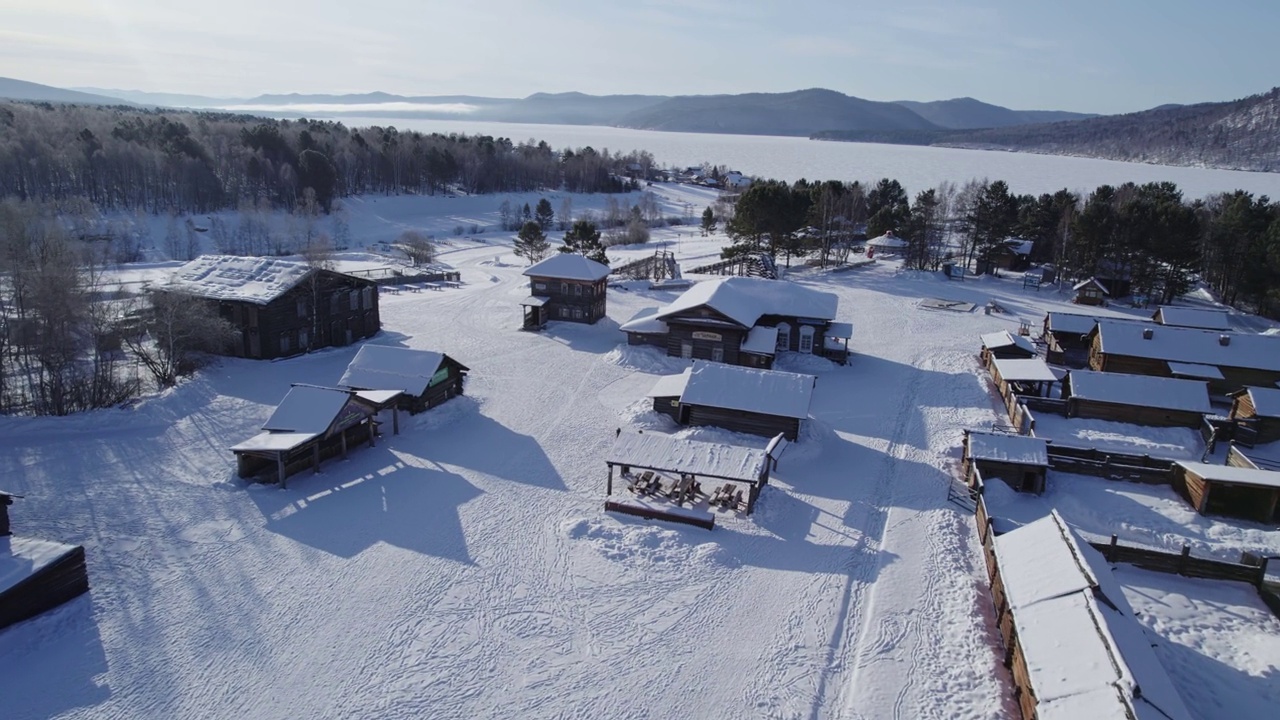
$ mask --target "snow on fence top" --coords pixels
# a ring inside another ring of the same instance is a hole
[[[835,318],[838,306],[838,297],[834,294],[812,290],[791,282],[751,277],[730,277],[696,284],[658,313],[656,318],[662,318],[701,306],[709,307],[744,327],[752,327],[763,315],[774,315],[830,321]]]
[[[802,419],[807,418],[816,376],[770,370],[764,370],[728,365],[716,362],[696,360],[689,372],[688,379],[680,398],[680,403],[722,408],[769,415]]]
[[[994,538],[998,569],[1012,613],[1018,639],[1038,703],[1036,713],[1041,720],[1122,718],[1190,720],[1190,715],[1136,620],[1128,603],[1101,555],[1080,540],[1055,510],[1046,517]]]
[[[285,432],[319,434],[326,432],[351,397],[351,393],[345,390],[304,385],[294,385],[289,391],[268,420],[263,426],[263,430]]]
[[[546,277],[560,279],[586,281],[598,281],[608,276],[610,272],[609,267],[577,253],[557,253],[525,269],[522,274],[526,276]]]
[[[338,384],[345,387],[364,389],[400,390],[411,395],[421,395],[431,383],[432,378],[440,368],[444,355],[438,352],[397,347],[363,345],[352,360]]]
[[[1212,412],[1207,385],[1205,381],[1080,370],[1072,370],[1068,375],[1070,390],[1070,398],[1125,405],[1145,406],[1162,409],[1206,413]]]
[[[167,285],[161,285],[158,289],[179,291],[202,297],[221,300],[237,300],[261,304],[267,304],[300,283],[314,269],[302,262],[272,258],[206,255],[193,260],[177,269]]]
[[[1060,379],[1041,358],[1023,359],[1015,359],[993,358],[992,363],[1003,380],[1009,382],[1056,382]]]
[[[978,431],[968,431],[968,455],[973,459],[1024,465],[1048,466],[1047,441],[1043,438]]]
[[[1265,487],[1280,488],[1280,472],[1275,471],[1187,461],[1176,461],[1177,465],[1208,481]]]
[[[1168,326],[1175,326],[1211,330],[1230,330],[1228,311],[1224,309],[1196,308],[1186,307],[1160,306],[1153,317],[1155,322]]]
[[[1228,367],[1274,371],[1280,371],[1280,337],[1237,333],[1224,333],[1179,327],[1101,320],[1097,326],[1102,352],[1107,354]]]
[[[763,473],[767,459],[765,450],[714,443],[679,439],[656,433],[641,433],[625,432],[617,438],[607,457],[607,463],[665,471],[687,473],[702,477],[710,477],[756,483]]]
[[[982,347],[992,350],[1011,347],[1016,347],[1034,355],[1036,351],[1034,346],[1028,337],[1013,334],[1007,331],[1002,331],[993,333],[981,334]]]
[[[1271,418],[1280,418],[1280,389],[1256,387],[1248,387],[1247,391],[1255,409],[1255,414],[1260,417]]]

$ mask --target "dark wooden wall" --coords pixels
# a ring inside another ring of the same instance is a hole
[[[530,292],[533,296],[550,298],[546,306],[548,320],[558,320],[593,324],[606,315],[607,278],[596,281],[568,280],[539,276],[530,276]]]
[[[770,437],[783,433],[786,438],[793,441],[798,437],[800,423],[799,419],[696,405],[682,404],[680,418],[681,424],[714,426],[734,431]]]
[[[1186,427],[1199,428],[1203,422],[1203,414],[1196,412],[1165,409],[1146,406],[1129,405],[1103,402],[1084,398],[1072,397],[1067,400],[1068,417],[1091,418],[1158,427]]]
[[[234,346],[230,354],[248,358],[267,359],[292,356],[317,348],[346,345],[377,333],[380,328],[378,285],[373,281],[319,269],[314,281],[308,279],[265,305],[242,301],[219,301],[220,314],[241,330],[241,341]]]

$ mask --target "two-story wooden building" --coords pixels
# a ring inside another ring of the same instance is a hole
[[[526,269],[522,274],[530,278],[530,296],[521,302],[524,312],[522,329],[531,330],[543,328],[550,319],[593,324],[606,315],[607,278],[610,272],[608,266],[574,253],[558,253],[539,262]]]
[[[632,345],[648,344],[664,348],[669,356],[709,360],[750,367],[771,368],[777,352],[789,351],[824,356],[843,364],[848,355],[847,344],[852,334],[852,324],[834,322],[839,300],[834,294],[812,290],[792,282],[751,277],[730,277],[698,283],[666,307],[637,317],[621,327]]]
[[[275,258],[205,255],[180,267],[168,283],[154,288],[152,292],[176,292],[215,303],[219,313],[239,331],[240,338],[227,350],[230,355],[258,359],[286,357],[323,347],[347,345],[378,333],[380,326],[378,286],[374,281],[308,265],[304,262]]]
[[[1227,333],[1152,324],[1100,320],[1089,335],[1089,367],[1097,371],[1208,380],[1211,392],[1222,395],[1250,386],[1272,387],[1280,380],[1280,337],[1243,333]]]

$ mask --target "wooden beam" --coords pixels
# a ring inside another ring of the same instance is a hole
[[[286,470],[284,459],[284,452],[279,452],[276,456],[277,463],[278,481],[282,489],[287,489]]]
[[[398,411],[398,407],[393,405],[392,409],[393,415],[393,435],[399,435]]]
[[[313,446],[313,473],[318,474],[321,460],[320,455],[320,443],[316,442]]]

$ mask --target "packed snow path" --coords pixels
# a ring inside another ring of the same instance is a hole
[[[674,293],[610,290],[608,319],[592,327],[553,322],[545,333],[519,333],[522,267],[503,245],[463,243],[444,259],[463,270],[463,289],[384,296],[384,332],[375,342],[446,351],[472,369],[465,396],[403,423],[402,434],[292,480],[288,491],[235,480],[228,445],[253,434],[292,382],[334,383],[356,349],[336,349],[273,364],[233,360],[135,409],[56,419],[7,419],[0,472],[27,501],[14,515],[23,532],[87,546],[93,591],[59,611],[0,633],[0,689],[8,717],[401,717],[998,718],[1008,713],[973,518],[946,502],[949,464],[958,461],[961,427],[989,425],[997,416],[974,359],[977,335],[1017,321],[917,309],[917,298],[938,292],[938,283],[878,269],[823,281],[858,327],[853,363],[843,369],[813,358],[783,358],[782,368],[819,374],[812,427],[786,455],[754,518],[724,521],[712,532],[603,514],[604,452],[620,425],[675,430],[642,402],[653,375],[681,367],[681,361],[626,346],[617,325],[642,308],[668,302]],[[699,428],[688,436],[762,445],[765,440]],[[981,288],[953,288],[978,298]],[[686,239],[691,254],[708,250]]]

